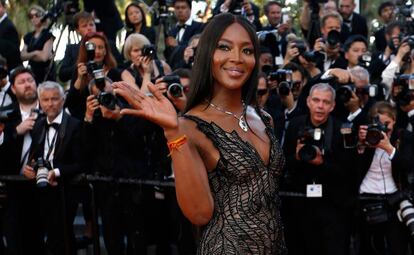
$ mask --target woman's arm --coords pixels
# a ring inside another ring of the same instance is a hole
[[[185,216],[195,225],[203,225],[207,224],[213,215],[214,205],[213,198],[210,190],[206,168],[203,161],[200,156],[195,143],[193,143],[195,130],[194,126],[190,124],[188,120],[180,119],[178,122],[176,111],[170,101],[151,83],[147,85],[149,90],[153,96],[147,96],[136,88],[131,88],[126,83],[119,82],[113,84],[116,94],[120,95],[126,99],[133,109],[123,109],[120,113],[132,115],[143,118],[153,122],[163,128],[165,136],[170,144],[180,138],[187,137],[186,142],[177,148],[171,150],[172,165],[175,177],[175,184],[178,203]]]
[[[43,50],[39,50],[33,51],[34,53],[34,57],[33,55],[32,60],[39,62],[47,62],[52,57],[53,53],[53,38],[50,38],[50,39],[46,41],[42,49]]]

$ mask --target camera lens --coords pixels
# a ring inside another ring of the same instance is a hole
[[[279,95],[284,96],[285,96],[289,95],[290,91],[290,87],[291,87],[289,83],[287,82],[281,82],[279,85],[278,91]]]
[[[98,95],[98,99],[97,97],[99,104],[100,104],[105,107],[111,110],[114,110],[116,105],[116,99],[114,95],[108,92],[102,92]]]
[[[299,151],[299,158],[303,161],[308,162],[316,158],[317,154],[317,148],[315,145],[305,144]]]
[[[383,136],[381,132],[378,128],[372,127],[373,128],[368,128],[366,136],[366,142],[370,145],[374,146],[378,144],[383,138]]]
[[[168,86],[168,91],[171,96],[176,97],[181,97],[183,94],[183,86],[181,84],[177,83],[174,83]]]

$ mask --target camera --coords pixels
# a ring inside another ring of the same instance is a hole
[[[276,80],[278,83],[278,94],[282,96],[288,96],[293,86],[292,85],[292,71],[290,70],[284,69],[280,69],[275,72],[273,72],[269,73],[269,80]]]
[[[94,70],[98,69],[98,67],[95,61],[94,62],[95,57],[95,53],[96,45],[92,42],[87,41],[85,44],[86,51],[87,55],[87,64],[86,62],[88,73],[93,74]]]
[[[8,72],[5,66],[1,65],[0,66],[0,80],[1,80],[7,77],[8,73]]]
[[[0,107],[0,123],[4,123],[8,121],[10,117],[10,115],[13,111],[13,109],[9,107]]]
[[[358,96],[360,94],[364,95],[368,95],[369,97],[374,98],[378,96],[379,94],[379,89],[378,85],[374,84],[370,84],[366,86],[361,88],[357,88],[356,87],[355,92]]]
[[[33,166],[35,173],[36,171],[36,183],[37,187],[42,188],[46,187],[48,184],[48,173],[51,169],[50,163],[46,160],[41,157],[39,157],[36,161],[34,167]]]
[[[343,85],[337,88],[336,91],[336,101],[342,104],[348,103],[352,96],[352,93],[356,91],[355,86],[356,85],[350,84],[346,84],[348,85]]]
[[[257,36],[261,45],[263,45],[269,48],[274,47],[275,44],[279,41],[280,41],[281,37],[279,34],[277,29],[272,29],[274,30],[266,31],[260,31],[256,33]]]
[[[369,68],[369,67],[371,63],[372,57],[370,52],[366,52],[358,58],[358,65],[365,68]]]
[[[142,49],[142,55],[148,57],[152,59],[154,59],[156,55],[156,47],[154,45],[148,44],[150,45],[144,45]]]
[[[397,215],[400,221],[405,224],[408,228],[409,232],[411,236],[414,236],[414,207],[412,203],[407,199],[403,199],[399,204],[399,210],[397,211]]]
[[[367,130],[366,138],[365,140],[368,144],[372,146],[376,146],[384,137],[382,133],[383,132],[388,132],[388,129],[386,125],[380,122],[378,117],[376,117],[373,119],[373,123],[368,125]]]
[[[318,51],[310,51],[312,52],[307,51],[307,48],[305,42],[302,40],[294,40],[295,46],[298,50],[299,51],[299,55],[303,57],[306,61],[314,63],[318,65],[319,64],[323,63],[325,59],[325,55],[322,53]]]
[[[322,144],[323,136],[323,130],[319,128],[305,128],[299,135],[299,139],[302,144],[304,144],[304,146],[299,150],[298,155],[300,160],[303,161],[308,162],[316,158],[318,150],[322,148],[323,142]],[[321,149],[322,154],[323,153],[323,149]]]
[[[93,71],[95,85],[100,91],[100,92],[96,98],[97,99],[99,104],[111,110],[115,110],[115,107],[117,103],[117,99],[116,98],[112,93],[108,92],[105,91],[106,83],[106,79],[103,69],[99,69]]]
[[[243,0],[233,0],[230,6],[230,9],[232,13],[236,15],[240,15],[242,14],[243,4]]]
[[[328,34],[326,40],[327,45],[332,48],[334,48],[337,44],[341,42],[340,34],[341,33],[336,30],[331,30]]]
[[[182,96],[184,92],[184,88],[183,87],[180,83],[180,77],[177,75],[166,75],[168,76],[164,76],[162,81],[167,83],[167,90],[170,95],[177,98]]]
[[[395,76],[397,77],[393,79],[393,86],[392,84],[393,89],[396,87],[400,87],[400,91],[396,96],[396,102],[401,106],[405,106],[409,105],[412,100],[414,99],[413,95],[414,87],[414,74],[403,74]]]

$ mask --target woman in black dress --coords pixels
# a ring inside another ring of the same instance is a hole
[[[130,34],[135,33],[139,33],[147,37],[151,44],[155,44],[156,37],[156,33],[154,28],[150,27],[147,26],[146,21],[146,15],[142,7],[137,3],[131,3],[126,7],[125,12],[125,23],[127,31],[124,42],[126,40]]]
[[[124,97],[130,104],[133,109],[122,109],[121,114],[130,114],[148,119],[162,127],[170,149],[175,179],[175,185],[178,203],[185,216],[194,224],[204,226],[198,249],[198,254],[286,254],[280,215],[280,206],[278,194],[284,159],[281,149],[271,127],[271,117],[254,106],[257,86],[259,48],[254,28],[242,17],[227,13],[215,16],[203,31],[193,68],[192,78],[185,116],[178,118],[172,103],[150,82],[148,87],[152,95],[146,94],[124,83],[114,83],[115,92]]]
[[[24,37],[24,47],[21,53],[21,59],[24,61],[28,60],[31,68],[35,76],[36,83],[38,84],[45,80],[55,80],[55,75],[53,63],[49,70],[50,63],[53,59],[53,44],[54,38],[53,34],[49,32],[45,26],[46,21],[42,22],[42,18],[45,14],[45,10],[41,6],[34,5],[29,9],[28,16],[34,28],[34,31],[27,33]]]

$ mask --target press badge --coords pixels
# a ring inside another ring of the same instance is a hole
[[[322,185],[320,184],[308,184],[307,186],[306,197],[322,197]]]

